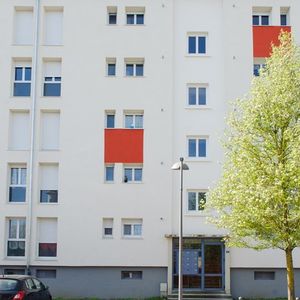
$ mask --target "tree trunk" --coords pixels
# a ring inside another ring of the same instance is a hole
[[[295,294],[294,277],[293,260],[292,253],[293,249],[289,248],[288,247],[285,251],[286,256],[287,274],[288,293],[288,300],[295,300]]]

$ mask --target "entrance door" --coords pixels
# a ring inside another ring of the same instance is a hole
[[[191,239],[184,239],[183,244],[182,262],[183,284],[183,289],[188,290],[220,290],[224,289],[224,246],[221,242],[209,240]],[[173,289],[178,289],[178,259],[179,255],[178,246],[178,239],[174,239],[173,242],[174,249],[173,254]]]

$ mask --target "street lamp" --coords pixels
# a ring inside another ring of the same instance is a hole
[[[184,159],[185,158],[181,157],[179,162],[175,163],[172,167],[171,169],[174,170],[180,170],[180,196],[179,217],[179,243],[178,264],[178,300],[182,300],[182,249],[183,229],[183,170],[189,170],[189,168],[187,164],[183,163]]]

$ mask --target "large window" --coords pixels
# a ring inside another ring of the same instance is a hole
[[[200,191],[189,191],[188,194],[188,211],[193,212],[201,211],[204,210],[206,202],[206,192]]]
[[[142,219],[122,219],[123,235],[123,237],[141,237],[142,235],[142,223],[143,223]]]
[[[25,97],[29,97],[31,94],[31,67],[28,63],[24,63],[18,62],[15,64],[14,73],[14,79],[13,96],[17,97],[21,97],[21,96]]]
[[[41,114],[41,150],[53,151],[54,150],[59,150],[59,144],[60,135],[59,137],[60,121],[60,112],[51,112],[43,111]]]
[[[124,169],[124,183],[131,183],[133,182],[138,183],[142,182],[142,176],[143,170],[142,166],[125,166]]]
[[[25,202],[26,200],[26,167],[11,167],[10,170],[10,174],[9,195],[9,202]]]
[[[31,7],[23,8],[25,7],[16,7],[15,10],[14,34],[14,43],[17,45],[31,45],[33,42],[33,27],[34,29],[33,22],[33,8]]]
[[[203,33],[199,34],[189,34],[188,37],[188,53],[191,54],[206,54],[207,52],[207,34]]]
[[[207,138],[205,137],[201,137],[199,138],[188,138],[188,157],[192,158],[195,157],[195,158],[197,157],[201,158],[207,157]]]
[[[38,256],[41,257],[56,257],[57,255],[57,219],[53,218],[39,218],[38,221]]]
[[[257,14],[252,16],[252,25],[257,26],[268,26],[269,24],[269,17],[270,19],[269,15],[259,15]]]
[[[143,114],[137,113],[136,114],[130,113],[126,113],[125,116],[125,128],[138,129],[143,128]]]
[[[207,105],[207,86],[205,85],[189,85],[188,88],[188,105],[191,106],[203,106]]]
[[[7,256],[21,257],[25,256],[25,249],[26,227],[26,222],[25,218],[11,218],[13,219],[8,219],[8,229],[7,250]]]
[[[54,96],[58,97],[61,96],[61,61],[50,61],[48,62],[44,62],[44,81],[43,92],[43,96]]]
[[[128,77],[140,77],[144,76],[144,59],[125,59],[125,75]]]
[[[41,164],[40,167],[40,203],[57,203],[58,201],[58,165],[56,164]]]
[[[126,24],[129,25],[142,25],[144,24],[144,20],[145,8],[143,7],[127,7],[125,8],[126,12]]]

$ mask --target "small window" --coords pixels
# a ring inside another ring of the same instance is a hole
[[[123,236],[126,237],[141,237],[142,235],[142,219],[124,219],[122,220],[123,232]]]
[[[188,141],[188,157],[193,158],[191,157],[196,157],[203,158],[207,156],[207,138],[189,138]]]
[[[107,69],[107,76],[116,76],[116,58],[108,58],[106,59]]]
[[[56,278],[56,270],[54,269],[37,269],[36,272],[36,277],[39,278]]]
[[[280,25],[283,26],[288,26],[289,24],[289,12],[290,8],[288,7],[281,7],[280,10]]]
[[[110,25],[116,25],[117,23],[117,7],[115,6],[111,6],[107,7],[108,23]]]
[[[192,211],[196,212],[199,211],[203,211],[205,207],[206,201],[206,193],[201,191],[189,191],[188,194],[188,211]]]
[[[126,24],[129,25],[142,25],[144,24],[144,20],[145,8],[143,7],[127,7],[125,8],[126,12]]]
[[[25,269],[4,269],[4,275],[25,275]]]
[[[265,68],[266,65],[264,60],[262,59],[256,59],[254,60],[253,69],[253,75],[255,76],[259,76],[260,74],[261,69]]]
[[[134,166],[136,167],[125,166],[124,169],[124,183],[138,183],[142,182],[142,174],[143,170],[142,166]]]
[[[140,77],[144,76],[144,60],[142,59],[133,60],[125,59],[125,66],[126,70],[125,71],[125,75],[128,77]]]
[[[10,175],[9,196],[9,202],[25,202],[26,200],[26,173],[27,171],[26,167],[11,167],[10,170]]]
[[[125,128],[138,129],[139,129],[143,128],[143,114],[125,114]]]
[[[32,70],[30,65],[26,65],[22,63],[16,63],[16,65],[14,69],[14,79],[13,96],[16,97],[29,97],[31,94],[31,70]]]
[[[57,97],[61,96],[61,62],[59,61],[53,62],[55,61],[50,61],[52,62],[44,62],[44,81],[43,92],[43,96]]]
[[[133,279],[131,280],[138,279],[142,279],[142,276],[143,272],[141,271],[121,271],[121,279]]]
[[[273,271],[254,271],[254,280],[275,280],[275,272]]]
[[[113,111],[107,111],[106,114],[106,122],[105,127],[108,128],[115,128],[115,112]]]
[[[207,40],[207,35],[205,34],[189,34],[188,37],[188,53],[191,54],[206,54],[207,50],[207,44],[206,46]]]
[[[25,252],[26,230],[26,222],[25,218],[14,218],[8,220],[8,229],[7,250],[7,256],[19,257],[23,257],[25,256]]]
[[[192,86],[188,86],[188,105],[191,106],[203,106],[207,105],[207,86],[195,85]]]
[[[108,182],[113,182],[114,180],[114,165],[106,165],[105,168],[105,181]]]
[[[113,218],[103,218],[103,237],[110,238],[108,237],[113,237]]]

